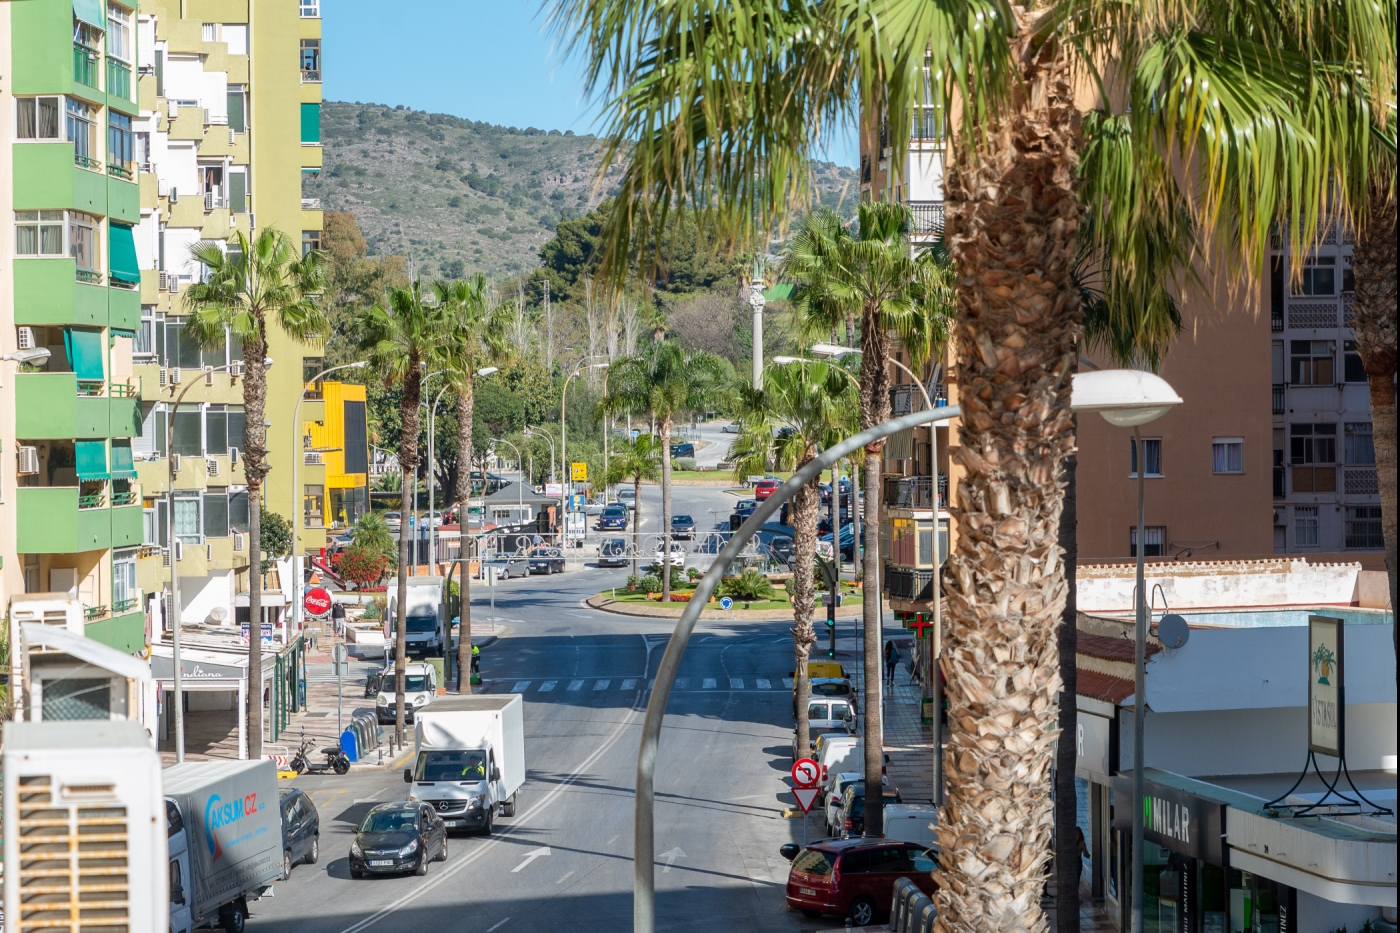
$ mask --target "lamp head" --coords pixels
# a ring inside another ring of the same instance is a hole
[[[772,358],[773,362],[780,365],[785,365],[791,363],[806,363],[815,361],[801,357],[780,355]]]
[[[478,377],[484,377],[489,376],[499,371],[499,368],[494,366],[484,367],[476,371],[475,375]]]
[[[826,356],[837,357],[848,354],[859,354],[861,351],[859,349],[824,343],[819,343],[814,345],[810,348],[812,353],[822,356]]]
[[[265,370],[272,368],[274,362],[272,357],[265,357],[263,365]]]
[[[1183,401],[1166,381],[1155,374],[1134,370],[1117,369],[1074,374],[1071,407],[1075,412],[1098,412],[1111,424],[1120,427],[1134,427],[1156,420]]]
[[[4,360],[30,365],[37,365],[48,361],[51,357],[51,351],[46,348],[39,347],[20,350],[4,356]]]
[[[363,369],[369,366],[368,361],[358,361],[348,365],[347,369]]]

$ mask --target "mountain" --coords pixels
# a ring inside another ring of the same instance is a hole
[[[504,127],[452,116],[378,104],[326,102],[321,109],[324,173],[304,179],[304,197],[320,199],[326,209],[353,212],[373,254],[408,255],[422,275],[456,277],[478,270],[497,280],[539,266],[539,250],[562,220],[582,215],[606,197],[608,190],[596,191],[594,174],[600,143],[596,137],[536,128]],[[813,189],[823,204],[838,208],[844,216],[853,215],[859,192],[855,170],[824,162],[815,169]]]

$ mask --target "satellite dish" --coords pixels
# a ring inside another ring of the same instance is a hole
[[[227,608],[222,606],[215,606],[210,612],[210,618],[217,624],[221,624],[226,621],[229,615]]]
[[[1164,647],[1171,649],[1178,649],[1184,646],[1189,639],[1190,629],[1187,620],[1181,615],[1172,613],[1164,616],[1158,623],[1157,628],[1158,636]]]

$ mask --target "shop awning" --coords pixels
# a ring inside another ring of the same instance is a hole
[[[64,330],[64,343],[73,372],[79,380],[101,380],[105,379],[104,372],[103,359],[105,355],[100,332],[70,328]]]
[[[114,441],[112,445],[112,464],[111,475],[113,479],[137,479],[137,473],[135,469],[132,448],[129,442],[123,443]]]
[[[102,440],[76,440],[75,445],[76,470],[79,480],[84,481],[105,480],[110,478],[107,462],[106,442]]]
[[[109,223],[109,265],[110,275],[113,280],[133,284],[140,284],[140,272],[134,240],[133,229],[130,225]]]
[[[81,21],[89,24],[105,31],[105,7],[104,0],[73,0],[72,6],[74,16]]]

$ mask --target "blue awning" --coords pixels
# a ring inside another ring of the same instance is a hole
[[[112,443],[112,461],[111,478],[116,479],[134,479],[138,477],[134,464],[132,448],[129,441],[114,441]]]
[[[105,0],[73,0],[72,6],[74,16],[81,21],[89,24],[101,30],[105,30]]]
[[[114,222],[109,224],[109,263],[110,275],[113,280],[131,284],[139,284],[141,276],[134,241],[133,230],[131,226]]]
[[[110,475],[107,464],[106,442],[102,440],[76,440],[75,445],[76,470],[79,480],[86,481],[110,479]]]
[[[98,381],[105,379],[103,360],[105,355],[100,332],[73,328],[66,328],[64,332],[64,344],[72,370],[79,380]]]

